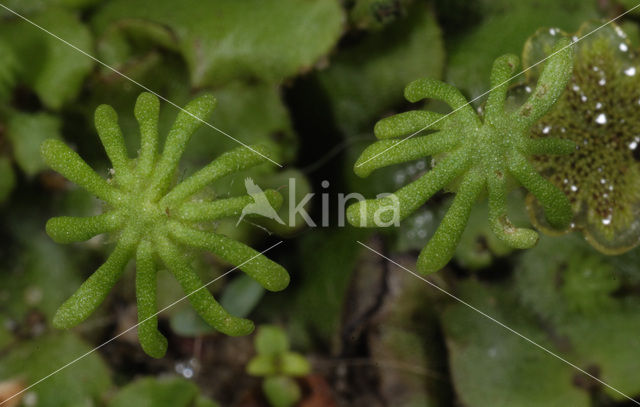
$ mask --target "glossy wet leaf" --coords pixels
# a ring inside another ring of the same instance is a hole
[[[253,0],[241,3],[233,0],[210,2],[191,0],[184,2],[177,9],[174,2],[150,0],[134,2],[124,1],[112,1],[95,16],[94,23],[97,30],[103,37],[102,50],[110,45],[109,40],[121,41],[119,30],[132,31],[139,37],[151,38],[180,52],[189,66],[192,84],[197,87],[208,85],[218,86],[234,79],[247,79],[256,78],[269,82],[280,82],[285,78],[310,68],[331,49],[340,35],[344,18],[338,2],[334,0],[320,1],[267,1]],[[111,63],[122,64],[125,60],[115,60]]]
[[[571,201],[574,218],[572,228],[581,230],[592,245],[604,253],[618,254],[640,244],[640,157],[638,152],[640,125],[640,61],[623,31],[613,23],[577,43],[574,72],[566,91],[555,107],[532,130],[532,137],[543,140],[552,137],[563,137],[576,142],[577,150],[568,157],[536,156],[532,162],[553,184],[562,189]],[[523,59],[530,64],[539,57],[549,53],[550,31],[543,28],[525,44]],[[533,221],[544,230],[548,230],[547,223],[541,218],[539,207],[533,203],[530,207]],[[590,22],[583,25],[575,35],[580,37],[598,27],[600,22]],[[530,81],[535,80],[535,71],[531,71]],[[555,37],[563,34],[558,32]]]

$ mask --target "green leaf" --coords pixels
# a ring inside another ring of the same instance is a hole
[[[387,110],[403,102],[403,89],[407,83],[421,77],[441,77],[444,60],[444,52],[440,30],[432,12],[426,5],[416,4],[410,11],[407,17],[400,19],[389,25],[383,30],[367,37],[350,47],[346,47],[332,59],[330,67],[318,74],[319,82],[331,101],[336,124],[349,136],[354,136],[363,131],[370,131],[375,121]]]
[[[13,148],[14,157],[17,163],[24,172],[29,176],[33,176],[39,172],[47,168],[40,153],[40,146],[44,140],[49,138],[60,139],[61,120],[56,116],[45,113],[20,113],[18,112],[11,115],[7,127],[7,135],[12,144]]]
[[[249,276],[243,274],[235,279],[226,286],[220,300],[221,305],[232,315],[240,317],[247,317],[259,302],[266,290],[257,282]]]
[[[91,353],[43,381],[28,391],[33,394],[38,407],[96,406],[102,395],[111,387],[110,371],[98,353]],[[59,368],[90,351],[93,348],[70,333],[48,334],[36,339],[22,342],[11,348],[0,360],[0,381],[18,378],[24,380],[26,385],[34,383]]]
[[[6,157],[0,157],[0,203],[4,202],[9,196],[14,187],[16,182],[13,167],[10,160]]]
[[[280,362],[280,369],[282,374],[289,376],[304,376],[310,373],[311,369],[311,366],[309,362],[303,355],[293,352],[286,352],[281,355]]]
[[[12,47],[18,61],[17,73],[20,80],[35,91],[44,105],[52,109],[58,109],[75,98],[78,94],[84,79],[89,73],[94,65],[92,60],[58,39],[44,32],[24,21],[15,19],[4,23],[0,28],[0,38],[12,38],[8,45]],[[33,17],[33,22],[39,25],[87,53],[92,54],[92,37],[90,31],[80,21],[76,15],[66,10],[55,8],[48,8],[47,10]]]
[[[187,380],[176,377],[166,377],[162,378],[144,377],[133,382],[122,388],[109,403],[106,407],[127,407],[131,406],[144,407],[193,407],[218,406],[214,402],[199,395],[200,391],[197,385]]]
[[[19,243],[18,266],[11,270],[0,273],[0,287],[7,294],[0,296],[0,307],[5,315],[20,321],[33,309],[43,313],[50,321],[57,307],[69,296],[80,283],[78,264],[84,257],[73,250],[56,244],[49,239],[42,231],[38,232],[29,227],[26,232],[18,237]]]
[[[526,406],[563,406],[586,407],[591,405],[587,394],[572,384],[577,373],[573,368],[491,321],[464,305],[456,303],[447,308],[442,317],[448,347],[453,383],[462,404],[477,407]],[[504,287],[489,287],[470,280],[459,287],[456,293],[461,298],[499,321],[554,352],[559,352],[530,314],[515,301],[515,297]]]
[[[283,376],[267,377],[263,383],[263,390],[266,397],[272,407],[289,407],[295,405],[300,399],[302,395],[299,386],[293,379]]]
[[[274,356],[281,355],[289,349],[289,343],[286,334],[282,328],[272,325],[262,325],[259,329],[255,339],[255,345],[257,353],[261,355],[267,355]]]
[[[471,24],[460,34],[447,36],[448,64],[446,76],[447,82],[467,92],[469,98],[474,98],[489,90],[489,75],[493,60],[505,53],[519,54],[526,39],[540,27],[557,27],[570,32],[574,32],[583,21],[597,17],[596,1],[569,0],[560,2],[553,0],[524,1],[494,0],[472,1],[471,10],[465,10],[469,14],[482,16],[475,25]],[[449,13],[456,14],[461,11],[453,9]]]
[[[256,78],[269,82],[280,82],[285,78],[308,69],[332,48],[341,33],[343,16],[341,8],[337,0],[313,1],[279,0],[254,0],[239,2],[232,0],[205,2],[194,0],[183,1],[178,9],[172,1],[145,0],[132,3],[125,0],[116,0],[108,4],[97,13],[94,19],[94,25],[107,44],[117,30],[134,31],[138,38],[158,39],[158,31],[167,30],[168,34],[160,35],[165,45],[177,49],[186,61],[190,71],[192,84],[196,87],[209,85],[217,86],[239,78],[245,79]],[[167,45],[168,37],[173,41]]]
[[[259,354],[252,358],[247,366],[247,373],[254,376],[269,376],[274,375],[278,373],[277,368],[276,362],[277,358],[276,358],[271,355],[263,355]]]

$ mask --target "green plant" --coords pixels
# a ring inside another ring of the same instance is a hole
[[[536,88],[527,101],[516,111],[505,111],[505,103],[509,80],[519,64],[515,55],[504,55],[494,62],[491,77],[491,90],[482,116],[477,115],[459,91],[450,85],[431,79],[420,79],[409,84],[405,90],[405,96],[411,103],[426,98],[442,99],[454,109],[448,116],[428,111],[410,111],[381,120],[375,125],[374,134],[381,140],[368,147],[356,162],[354,169],[358,176],[365,177],[377,168],[435,155],[444,155],[433,169],[392,195],[356,203],[348,207],[347,218],[353,226],[373,227],[381,222],[389,223],[398,211],[400,220],[406,218],[442,188],[456,189],[456,197],[435,233],[418,257],[418,269],[425,274],[437,271],[446,265],[452,257],[466,225],[471,209],[484,190],[488,191],[490,227],[498,238],[512,248],[530,248],[537,242],[538,236],[534,230],[515,227],[508,219],[506,207],[507,181],[511,175],[540,201],[549,223],[555,227],[564,227],[572,220],[571,208],[565,195],[535,171],[526,156],[545,154],[568,154],[576,149],[573,142],[557,138],[533,139],[529,137],[530,128],[547,112],[561,95],[572,73],[573,55],[569,40],[563,38],[555,47],[556,54],[547,61]],[[409,134],[424,132],[427,128],[438,133],[397,139]]]
[[[640,158],[638,146],[640,142],[640,60],[625,32],[613,22],[576,44],[573,73],[566,90],[552,110],[531,129],[531,135],[535,140],[561,136],[576,142],[577,148],[569,157],[535,156],[532,161],[535,167],[569,198],[574,216],[572,224],[562,232],[579,229],[591,245],[605,254],[620,254],[640,245]],[[523,63],[526,67],[550,52],[550,45],[559,36],[570,37],[559,30],[541,29],[526,42],[523,53]],[[549,229],[536,204],[532,202],[529,206],[532,221],[542,232]],[[583,24],[575,35],[582,38],[601,23],[593,21]],[[528,83],[533,82],[538,74],[533,68],[528,73]],[[558,230],[549,230],[556,235]]]
[[[232,316],[222,308],[203,284],[192,268],[184,249],[188,247],[207,250],[241,269],[270,291],[282,290],[288,285],[289,277],[285,269],[249,247],[220,234],[203,230],[200,225],[220,218],[238,215],[244,206],[253,201],[251,196],[206,201],[191,199],[194,194],[221,177],[265,162],[266,148],[259,146],[238,148],[224,154],[171,189],[179,160],[191,135],[215,107],[215,99],[207,94],[192,101],[178,115],[167,137],[162,154],[158,154],[158,130],[159,100],[151,94],[142,93],[137,100],[134,112],[140,127],[141,145],[139,157],[132,161],[128,156],[115,111],[108,105],[99,106],[95,113],[95,123],[100,139],[113,166],[112,179],[105,180],[95,173],[77,154],[59,140],[46,140],[41,148],[45,162],[67,178],[106,202],[107,209],[103,214],[91,217],[55,217],[47,222],[46,231],[56,242],[63,243],[86,240],[98,234],[112,232],[117,238],[116,247],[109,257],[58,310],[53,320],[54,327],[65,328],[75,326],[89,316],[99,305],[122,274],[130,258],[136,257],[136,289],[139,322],[138,334],[143,350],[153,357],[162,357],[166,351],[167,340],[157,329],[156,266],[159,260],[168,268],[187,294],[192,305],[204,320],[219,331],[229,335],[245,335],[253,330],[253,322]],[[283,199],[276,191],[268,190],[264,194],[272,206],[279,206]]]
[[[308,375],[310,371],[310,364],[304,356],[289,350],[289,343],[285,333],[280,327],[269,325],[260,326],[255,339],[255,347],[258,354],[247,364],[247,372],[252,375],[265,377],[263,384],[263,392],[273,407],[286,407],[294,405],[301,397],[300,388],[292,377]]]

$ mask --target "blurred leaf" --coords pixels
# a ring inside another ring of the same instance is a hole
[[[272,356],[279,355],[285,352],[289,349],[289,343],[286,334],[282,328],[272,325],[262,325],[258,330],[255,340],[255,345],[257,353],[261,355],[270,355]]]
[[[280,163],[291,161],[295,156],[297,141],[292,129],[287,110],[283,103],[277,86],[269,84],[254,84],[250,85],[239,82],[232,82],[213,92],[218,102],[214,111],[208,122],[237,140],[249,145],[256,144],[267,144],[276,147]],[[209,162],[211,158],[231,149],[239,146],[238,142],[214,129],[205,126],[193,136],[185,153],[185,159],[194,162]]]
[[[199,395],[200,391],[197,385],[187,380],[176,377],[167,377],[159,378],[145,377],[128,384],[119,391],[109,403],[106,407],[128,407],[132,406],[141,407],[203,407],[208,406],[213,407],[218,405],[214,402]]]
[[[491,321],[464,305],[456,303],[447,308],[442,317],[449,352],[451,371],[455,388],[462,404],[477,407],[545,406],[572,407],[590,406],[589,395],[573,385],[574,375],[579,374],[573,368]],[[547,338],[545,332],[537,326],[535,319],[515,301],[516,297],[502,287],[487,287],[471,280],[458,287],[457,295],[464,300],[513,329],[554,352],[560,352]]]
[[[378,30],[386,25],[407,14],[407,6],[413,2],[413,0],[354,0],[353,5],[349,13],[350,21],[360,29]]]
[[[280,362],[281,371],[283,375],[290,376],[304,376],[310,373],[311,367],[307,359],[303,355],[293,352],[286,352],[281,355]]]
[[[238,317],[247,317],[258,303],[265,293],[265,289],[257,282],[249,276],[243,274],[237,277],[226,286],[220,298],[220,304],[231,314]]]
[[[10,160],[6,157],[0,157],[0,203],[4,202],[9,196],[14,187],[16,182],[13,167]]]
[[[300,271],[296,295],[295,305],[291,307],[292,325],[299,324],[303,327],[306,335],[317,336],[321,341],[328,343],[337,330],[345,295],[352,273],[362,249],[355,240],[362,240],[372,232],[368,230],[345,227],[337,229],[315,229],[313,233],[303,235],[298,240],[299,252],[303,266]]]
[[[476,25],[468,27],[459,34],[447,36],[448,64],[446,76],[447,82],[465,91],[472,99],[489,90],[489,75],[494,59],[506,53],[513,53],[519,56],[525,40],[541,26],[560,28],[569,32],[574,32],[583,21],[597,17],[596,0],[568,0],[560,2],[553,0],[519,1],[500,0],[482,0],[468,3],[475,9],[472,13],[482,16]],[[455,9],[450,13],[459,13]]]
[[[627,279],[628,271],[624,272],[616,267],[617,259],[601,255],[576,236],[558,238],[543,237],[536,248],[525,253],[520,259],[516,275],[515,293],[529,308],[534,310],[546,322],[552,323],[555,334],[565,339],[582,366],[592,368],[602,380],[624,393],[631,395],[640,394],[640,385],[636,379],[634,371],[635,362],[640,359],[640,338],[635,327],[640,326],[640,299],[635,295],[615,295]],[[612,398],[623,400],[622,396],[610,389],[602,387]],[[627,267],[633,267],[638,274],[638,263],[632,261],[627,254]]]
[[[29,390],[39,407],[97,406],[102,394],[111,387],[110,373],[107,366],[98,353],[91,353],[48,378]],[[92,348],[70,333],[47,334],[37,339],[22,342],[10,348],[9,352],[0,359],[0,381],[16,378],[21,379],[28,385],[34,383],[82,355],[89,352]]]
[[[263,355],[259,354],[252,358],[247,366],[246,370],[248,374],[255,376],[268,376],[273,375],[277,373],[276,358],[271,355]]]
[[[11,88],[16,83],[16,74],[17,62],[12,49],[7,43],[7,39],[0,38],[0,100],[4,100],[9,95]]]
[[[404,87],[413,80],[424,77],[440,78],[444,62],[444,52],[440,30],[434,17],[426,4],[416,4],[410,11],[406,18],[399,19],[386,27],[381,31],[365,37],[351,46],[347,46],[332,58],[329,68],[318,73],[318,78],[331,103],[336,125],[348,136],[356,136],[363,131],[370,132],[374,123],[389,109],[404,102],[403,93]]]
[[[158,37],[158,32],[164,29],[171,32],[160,36],[165,40],[171,39],[188,64],[193,86],[217,86],[238,78],[247,79],[257,78],[269,82],[279,82],[287,77],[309,68],[333,46],[341,32],[343,16],[341,8],[336,0],[312,1],[286,0],[254,0],[239,2],[232,0],[205,2],[194,0],[183,1],[178,8],[173,1],[144,0],[133,3],[126,0],[114,0],[104,7],[94,16],[96,30],[106,36],[106,41],[116,30],[133,30],[138,37]],[[162,27],[151,28],[150,22]],[[110,61],[122,63],[127,61]]]
[[[289,407],[295,405],[300,399],[302,395],[298,384],[291,378],[283,376],[267,377],[263,383],[263,390],[267,399],[272,407]]]
[[[0,307],[5,315],[19,321],[23,319],[30,310],[36,310],[44,314],[49,321],[57,309],[74,291],[81,282],[78,264],[86,257],[78,254],[76,250],[66,248],[53,242],[44,231],[25,234],[20,237],[19,250],[16,266],[11,270],[0,273]]]
[[[43,104],[52,109],[58,109],[64,104],[74,99],[78,94],[84,79],[92,69],[93,61],[68,45],[22,20],[13,19],[5,22],[0,27],[0,38],[11,39],[8,43],[13,49],[18,61],[17,73],[20,79],[36,92]],[[49,8],[40,14],[33,16],[32,21],[87,53],[92,54],[92,37],[90,32],[79,20],[76,15],[66,10],[55,8]]]
[[[15,160],[22,170],[29,176],[33,176],[43,170],[48,168],[41,157],[40,150],[40,146],[43,141],[48,138],[60,139],[61,120],[56,116],[46,113],[23,113],[18,112],[11,114],[7,127],[7,137],[11,141]]]

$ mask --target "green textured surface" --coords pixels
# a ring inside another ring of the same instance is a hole
[[[156,256],[169,269],[189,296],[189,300],[204,320],[217,329],[231,335],[248,334],[253,328],[251,321],[232,316],[219,305],[192,268],[188,257],[183,254],[181,247],[188,246],[211,251],[227,262],[240,268],[269,290],[283,290],[290,281],[286,270],[247,246],[220,234],[197,230],[197,224],[211,219],[210,202],[189,202],[191,197],[211,182],[226,175],[264,162],[267,151],[264,147],[241,147],[224,154],[172,188],[178,162],[191,135],[200,124],[199,120],[206,119],[215,106],[215,99],[209,95],[204,95],[188,104],[179,114],[167,137],[162,154],[157,154],[159,102],[155,96],[144,92],[138,99],[134,111],[140,125],[141,143],[139,157],[135,162],[129,158],[115,110],[105,104],[96,108],[95,121],[99,136],[113,167],[109,181],[102,179],[74,152],[59,140],[47,140],[42,145],[42,156],[51,167],[108,203],[110,208],[103,214],[87,218],[60,217],[49,219],[46,232],[56,241],[64,243],[85,240],[96,234],[118,231],[117,245],[106,261],[58,310],[53,321],[56,327],[69,328],[83,321],[97,308],[120,277],[129,259],[135,256],[137,265],[136,290],[138,300],[139,338],[145,351],[155,357],[163,357],[167,346],[166,340],[157,330]],[[238,214],[233,208],[222,215]],[[183,204],[190,205],[188,212],[181,210]],[[233,206],[229,201],[222,205]]]
[[[567,226],[571,220],[570,204],[563,194],[534,170],[525,156],[536,154],[568,154],[576,148],[572,142],[556,138],[532,141],[529,137],[530,129],[553,105],[561,95],[571,74],[573,63],[573,54],[569,41],[561,40],[555,46],[556,54],[546,63],[535,90],[519,109],[513,112],[504,110],[508,84],[519,63],[515,55],[503,55],[494,62],[491,78],[493,89],[481,116],[477,114],[458,90],[452,86],[433,79],[419,79],[409,84],[405,90],[405,96],[410,103],[433,97],[444,101],[454,110],[447,116],[434,112],[410,111],[383,119],[376,124],[374,132],[379,140],[364,151],[353,167],[357,175],[365,177],[378,168],[435,155],[445,156],[428,172],[389,196],[355,203],[347,209],[347,218],[352,225],[362,227],[389,226],[397,223],[415,211],[442,188],[456,189],[456,196],[444,218],[418,258],[418,269],[424,274],[436,272],[445,266],[453,256],[474,205],[485,189],[489,195],[489,218],[492,231],[505,244],[514,248],[529,248],[536,244],[537,234],[533,230],[515,227],[507,217],[507,180],[512,176],[538,199],[550,224],[560,228]]]

